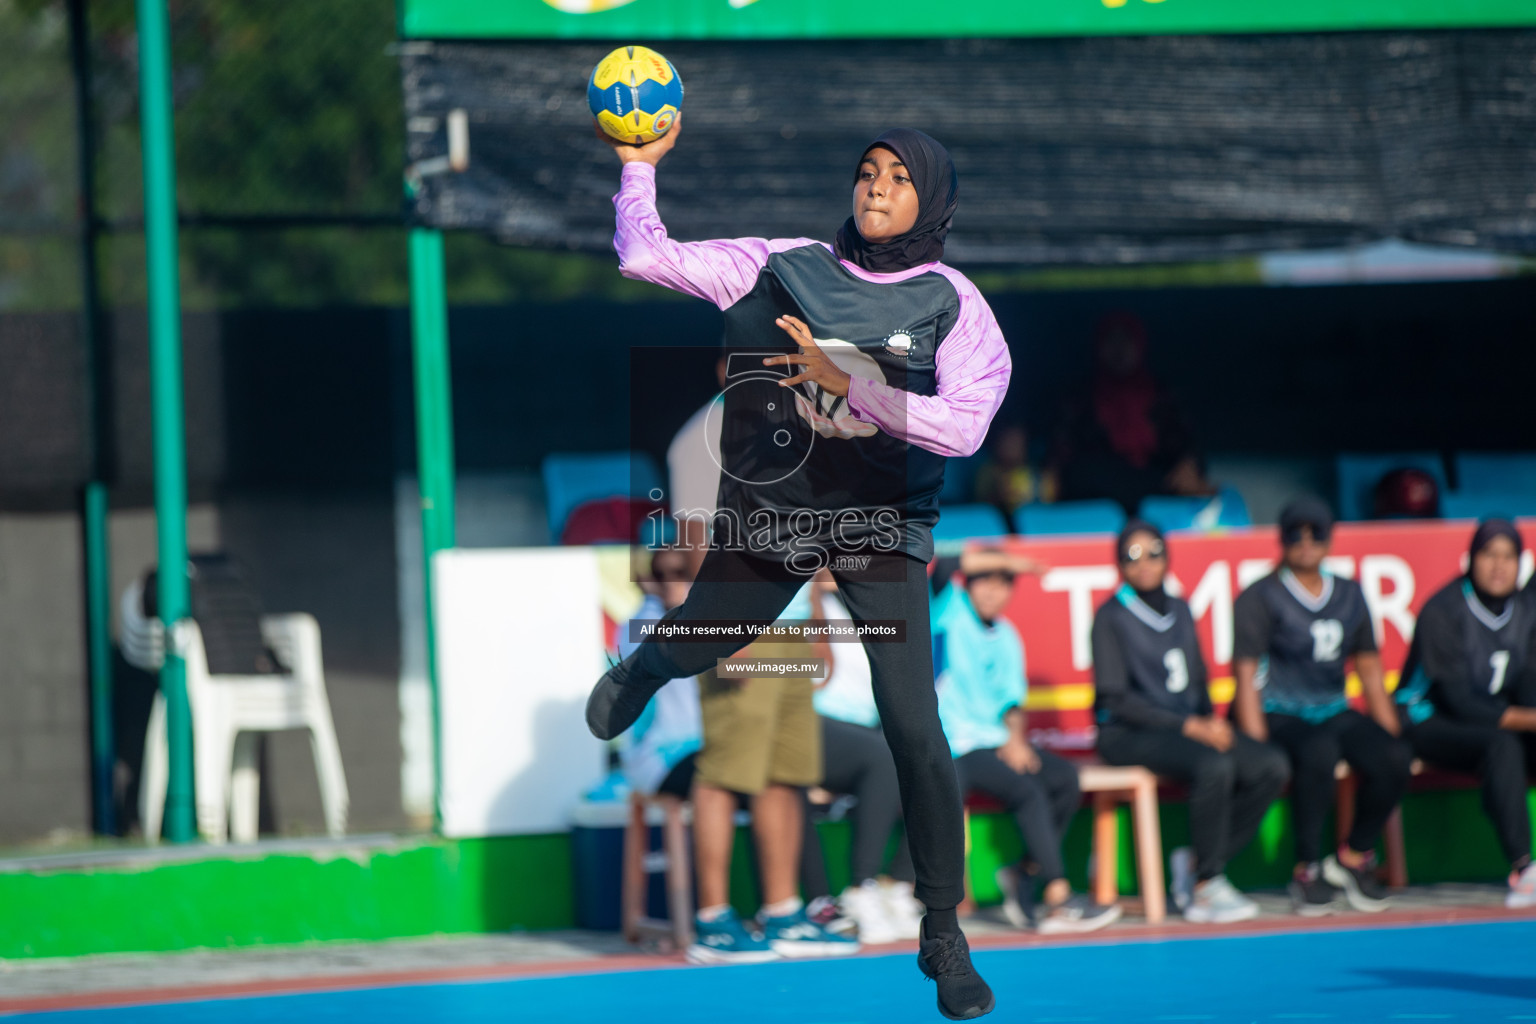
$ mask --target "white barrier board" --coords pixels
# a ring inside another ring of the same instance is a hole
[[[586,697],[604,667],[599,562],[593,548],[461,549],[440,552],[433,561],[436,631],[443,741],[442,767],[443,833],[453,838],[562,832],[570,827],[572,807],[605,775],[604,746],[587,731],[583,713]]]

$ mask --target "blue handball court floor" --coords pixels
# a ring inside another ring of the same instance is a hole
[[[1061,1024],[1168,1022],[1259,1022],[1536,1021],[1536,918],[1485,923],[1346,928],[1090,942],[976,950],[975,960],[996,991],[998,1007],[986,1021]],[[336,1022],[421,1024],[524,1021],[557,1024],[758,1024],[896,1024],[937,1021],[933,985],[919,974],[911,951],[874,953],[837,961],[802,961],[738,967],[687,967],[672,961],[652,969],[558,971],[523,977],[342,988],[293,994],[269,994],[10,1015],[6,1021],[47,1021],[51,1024],[124,1024],[205,1021],[229,1024]]]

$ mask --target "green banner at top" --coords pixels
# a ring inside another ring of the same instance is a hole
[[[672,39],[744,39],[994,37],[1282,32],[1536,26],[1536,0],[882,0],[874,5],[865,0],[401,0],[402,34],[408,38],[515,38],[594,39],[637,42]]]

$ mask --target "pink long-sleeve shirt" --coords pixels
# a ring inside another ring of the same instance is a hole
[[[865,282],[893,284],[931,272],[945,277],[959,297],[959,316],[936,350],[936,394],[918,395],[856,374],[851,380],[847,403],[855,415],[894,437],[943,456],[966,456],[977,452],[1005,395],[1011,375],[1011,356],[991,309],[974,285],[960,272],[937,261],[892,274],[871,273],[840,259],[841,269]],[[683,243],[671,240],[656,208],[655,166],[635,161],[623,166],[620,190],[615,197],[616,219],[615,247],[625,276],[659,285],[706,300],[725,311],[752,290],[771,255],[811,245],[831,248],[817,240],[742,238]]]

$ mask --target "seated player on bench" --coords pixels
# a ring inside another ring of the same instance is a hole
[[[933,643],[940,718],[951,749],[962,793],[974,790],[996,799],[1015,817],[1030,857],[1028,864],[1002,868],[996,877],[1005,897],[1004,912],[1020,928],[1032,918],[1037,885],[1045,906],[1035,923],[1041,933],[1086,932],[1105,927],[1121,917],[1119,905],[1101,906],[1082,894],[1074,896],[1065,875],[1061,852],[1062,837],[1081,800],[1076,768],[1059,756],[1032,746],[1026,738],[1025,700],[1027,688],[1023,645],[1015,628],[1001,615],[1012,597],[1015,574],[1034,570],[1032,561],[998,551],[966,551],[958,561],[965,587],[950,585],[957,563],[952,559],[940,559],[934,572]]]
[[[1511,867],[1506,905],[1512,908],[1536,907],[1536,865],[1532,864],[1532,832],[1527,798],[1528,774],[1536,771],[1536,709],[1513,704],[1518,689],[1533,674],[1532,632],[1536,625],[1536,604],[1516,591],[1522,547],[1520,533],[1505,519],[1483,521],[1472,537],[1467,572],[1449,583],[1429,599],[1421,610],[1396,696],[1405,724],[1404,734],[1416,756],[1433,765],[1478,776],[1482,784],[1483,803]]]
[[[1234,604],[1234,713],[1241,730],[1254,740],[1270,740],[1286,752],[1292,768],[1291,800],[1298,862],[1289,889],[1297,914],[1316,917],[1334,911],[1341,893],[1357,911],[1386,910],[1387,892],[1375,876],[1374,848],[1390,815],[1406,792],[1413,756],[1399,736],[1399,720],[1384,686],[1382,665],[1363,591],[1356,582],[1325,570],[1333,522],[1331,511],[1320,500],[1305,498],[1291,502],[1279,515],[1282,567],[1245,589]],[[1321,857],[1322,829],[1336,794],[1335,770],[1341,757],[1359,780],[1355,819],[1333,855]],[[1346,663],[1352,657],[1371,715],[1352,710],[1346,694]]]
[[[1139,765],[1188,786],[1191,847],[1175,849],[1170,857],[1174,903],[1188,921],[1200,923],[1229,923],[1255,918],[1259,906],[1232,886],[1224,874],[1226,862],[1252,840],[1266,812],[1289,779],[1289,765],[1282,751],[1235,731],[1225,718],[1215,716],[1208,690],[1208,675],[1189,605],[1164,589],[1169,562],[1165,538],[1154,525],[1133,519],[1117,537],[1116,556],[1123,584],[1095,615],[1092,640],[1099,755],[1110,765]]]

